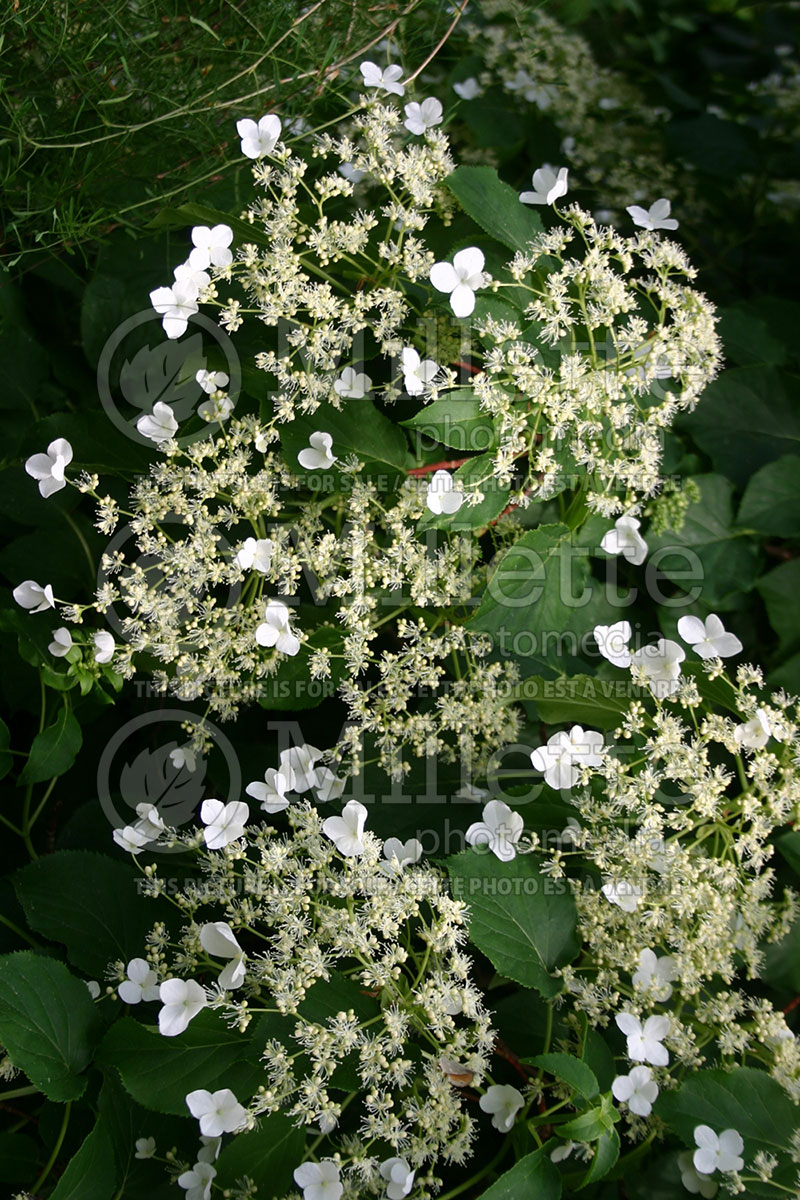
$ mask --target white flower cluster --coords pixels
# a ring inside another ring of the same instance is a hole
[[[271,1012],[263,1056],[264,1082],[252,1098],[237,1097],[228,1089],[190,1092],[186,1102],[205,1136],[217,1136],[250,1126],[257,1117],[280,1110],[309,1130],[318,1163],[298,1164],[297,1182],[304,1188],[325,1177],[325,1162],[335,1157],[336,1173],[362,1195],[386,1195],[387,1180],[398,1187],[415,1178],[415,1195],[429,1196],[437,1189],[436,1162],[462,1162],[469,1156],[475,1127],[451,1078],[458,1073],[480,1087],[495,1036],[462,947],[466,939],[466,904],[451,897],[440,871],[418,862],[421,848],[390,839],[384,844],[366,828],[367,809],[352,800],[341,815],[323,821],[310,803],[301,800],[287,808],[290,832],[282,836],[268,826],[248,823],[247,806],[234,801],[244,812],[210,843],[207,833],[165,833],[166,840],[196,850],[205,877],[188,882],[173,898],[185,918],[181,933],[172,942],[161,925],[154,929],[146,958],[129,962],[118,992],[128,1004],[160,1000],[159,1026],[163,1035],[177,1038],[204,1008],[215,1009],[243,1033],[257,1012]],[[306,1013],[305,1002],[325,995],[335,972],[340,984],[350,979],[365,998],[369,1014],[361,1017],[351,1008],[318,1018]],[[281,763],[281,769],[319,784],[313,746]],[[159,896],[164,884],[152,867],[145,869],[145,892]],[[196,1164],[188,1173],[210,1175]]]
[[[760,976],[764,944],[784,938],[799,910],[796,895],[777,895],[771,835],[800,814],[800,773],[797,768],[800,711],[796,700],[778,691],[764,701],[760,671],[743,665],[730,680],[720,660],[742,649],[713,614],[707,621],[683,617],[678,632],[701,659],[691,667],[683,648],[667,639],[624,657],[631,627],[624,622],[594,631],[602,653],[621,669],[629,669],[641,688],[611,739],[588,752],[584,734],[576,726],[569,738],[579,746],[548,746],[534,761],[552,787],[569,787],[578,822],[570,848],[552,852],[552,870],[562,874],[570,858],[589,865],[602,883],[575,882],[584,954],[580,962],[561,969],[568,992],[593,1023],[603,1024],[613,1015],[627,1037],[630,1060],[665,1069],[671,1053],[682,1066],[701,1066],[711,1044],[724,1062],[734,1063],[744,1053],[763,1062],[794,1099],[800,1098],[800,1049],[781,1012],[748,991],[745,981]],[[615,1095],[635,1114],[645,1117],[667,1072],[652,1077],[639,1067],[615,1083]],[[725,690],[730,716],[717,715],[702,697],[710,681]],[[562,777],[565,752],[578,766],[570,779]],[[671,999],[668,1019],[658,1008]]]
[[[561,152],[586,184],[600,195],[604,206],[620,214],[633,197],[669,195],[675,191],[676,169],[659,145],[659,127],[669,115],[666,109],[649,106],[640,92],[620,72],[599,66],[587,39],[562,25],[550,12],[517,0],[483,0],[460,22],[469,39],[471,52],[481,58],[485,66],[466,91],[457,91],[463,100],[475,99],[484,89],[499,85],[522,111],[537,109],[553,121],[563,136]]]

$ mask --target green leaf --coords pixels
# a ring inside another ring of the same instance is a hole
[[[793,1191],[794,1169],[786,1150],[793,1131],[800,1125],[800,1115],[780,1085],[765,1072],[749,1068],[737,1068],[728,1072],[721,1070],[698,1071],[689,1076],[678,1090],[662,1093],[656,1104],[655,1113],[690,1146],[694,1148],[694,1129],[699,1124],[707,1124],[717,1132],[733,1127],[745,1142],[743,1157],[750,1164],[758,1151],[776,1154],[780,1163],[772,1179]],[[777,1189],[755,1183],[747,1183],[754,1194],[776,1195]]]
[[[470,939],[490,960],[500,973],[550,998],[560,991],[561,983],[550,974],[553,969],[572,960],[579,951],[576,906],[567,883],[541,874],[531,855],[519,855],[509,863],[502,863],[492,854],[470,850],[448,859],[446,863],[455,895],[470,905]]]
[[[66,944],[68,958],[73,965],[90,976],[102,978],[110,961],[142,956],[146,937],[156,918],[153,902],[141,896],[139,891],[140,873],[126,862],[113,860],[96,852],[64,850],[40,858],[15,873],[12,882],[31,928],[51,939]]]
[[[74,977],[61,962],[26,951],[0,957],[0,1040],[6,1048],[13,1064],[25,1072],[33,1084],[51,1100],[64,1101],[78,1098],[85,1090],[86,1080],[82,1073],[88,1064],[101,1030],[101,1024],[85,983]]]
[[[710,457],[716,470],[730,477],[737,486],[744,487],[754,471],[763,465],[786,454],[796,454],[800,448],[800,410],[792,397],[794,380],[775,369],[751,366],[728,369],[707,387],[695,412],[681,420],[681,425]]]
[[[463,387],[452,390],[425,407],[413,417],[400,423],[418,434],[464,453],[486,452],[496,444],[496,428],[491,416],[480,408],[480,402],[472,387]]]
[[[763,365],[769,364],[779,366],[786,360],[786,349],[783,343],[772,335],[767,322],[753,305],[738,305],[720,309],[718,331],[723,341],[726,360],[741,365],[756,363]]]
[[[117,1189],[117,1171],[112,1143],[107,1130],[99,1123],[89,1134],[68,1164],[56,1187],[50,1195],[50,1200],[111,1200]]]
[[[683,527],[679,533],[669,530],[659,535],[646,535],[649,546],[648,570],[660,572],[689,595],[693,595],[709,608],[729,609],[737,603],[737,596],[752,587],[758,571],[758,550],[754,543],[745,539],[733,525],[733,483],[720,475],[711,474],[693,477],[702,492],[699,501],[688,506]]]
[[[187,1117],[185,1095],[200,1087],[211,1091],[228,1086],[244,1104],[263,1077],[251,1039],[226,1025],[220,1014],[206,1010],[198,1014],[179,1037],[163,1037],[155,1027],[146,1026],[128,1017],[116,1021],[106,1035],[96,1055],[97,1066],[117,1069],[128,1093],[144,1107],[157,1112]],[[247,1063],[248,1052],[252,1061]]]
[[[599,1093],[598,1082],[593,1072],[585,1062],[569,1054],[558,1052],[551,1052],[520,1060],[528,1065],[540,1067],[548,1073],[568,1084],[574,1091],[587,1100],[593,1100]]]
[[[344,400],[342,410],[324,402],[311,416],[300,416],[280,427],[281,444],[286,462],[292,472],[303,477],[311,489],[321,492],[341,487],[340,463],[349,455],[355,455],[364,465],[364,475],[384,477],[387,487],[394,487],[413,464],[405,435],[400,427],[382,413],[368,397]],[[317,431],[331,433],[333,440],[331,452],[340,461],[327,471],[305,471],[298,461],[298,454],[309,445],[310,434]]]
[[[797,536],[800,525],[800,455],[785,455],[757,471],[749,481],[740,506],[737,521],[739,525],[764,534],[786,537]]]
[[[603,602],[602,584],[589,578],[588,552],[564,524],[552,524],[530,530],[497,558],[492,567],[479,609],[466,625],[493,635],[495,652],[536,661],[563,671],[570,655],[576,654],[580,636],[588,632],[606,613],[597,609],[597,601]]]
[[[521,681],[514,689],[515,697],[526,702],[535,702],[541,719],[547,723],[579,723],[603,730],[616,727],[620,722],[620,716],[630,708],[631,700],[642,694],[640,689],[635,687],[628,678],[603,678],[580,675],[569,678],[544,679],[539,676],[532,676]]]
[[[800,593],[800,557],[781,564],[762,577],[755,586],[765,602],[770,623],[779,638],[779,650],[784,651],[795,644],[800,637],[800,626],[798,622],[797,598]]]
[[[73,764],[82,744],[82,733],[80,725],[70,709],[63,707],[54,723],[45,729],[34,738],[29,757],[21,776],[22,781],[26,783],[42,782],[64,774]]]
[[[584,1187],[605,1177],[616,1163],[620,1152],[620,1139],[616,1129],[612,1128],[604,1131],[598,1139],[594,1155],[588,1171],[583,1182],[577,1190],[581,1190]]]
[[[232,1187],[245,1176],[251,1179],[265,1197],[280,1196],[291,1188],[293,1171],[301,1163],[305,1141],[305,1130],[294,1126],[283,1114],[277,1113],[261,1120],[258,1129],[237,1135],[222,1152],[216,1164],[217,1172],[215,1183],[221,1187]]]
[[[720,177],[724,180],[732,180],[743,174],[758,170],[760,161],[755,131],[742,124],[706,112],[696,116],[672,120],[665,128],[665,137],[673,153],[695,165],[703,172]]]
[[[585,1112],[581,1113],[572,1119],[559,1126],[559,1135],[581,1141],[594,1141],[600,1139],[604,1134],[612,1131],[614,1123],[619,1120],[619,1114],[615,1109],[610,1096],[605,1094],[601,1099],[600,1104]]]
[[[460,166],[447,178],[446,183],[467,214],[487,233],[503,245],[513,250],[524,250],[533,239],[542,232],[543,228],[539,215],[520,201],[518,192],[500,180],[495,169],[487,166]]]
[[[537,1200],[558,1200],[562,1192],[562,1183],[560,1173],[550,1160],[544,1149],[539,1149],[519,1160],[510,1170],[506,1172],[480,1196],[480,1200],[524,1200],[528,1197]]]
[[[800,875],[800,832],[794,831],[778,836],[775,840],[775,846],[797,874]]]

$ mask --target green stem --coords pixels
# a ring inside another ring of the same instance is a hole
[[[42,948],[41,945],[24,930],[4,914],[0,913],[0,922],[5,925],[18,936],[29,943],[33,947],[37,949]]]
[[[34,1194],[38,1193],[54,1166],[62,1147],[67,1130],[71,1113],[72,1101],[67,1101],[61,1127],[52,1152],[41,1174],[34,1185],[32,1190]]]
[[[39,1089],[33,1086],[26,1086],[10,1090],[6,1092],[0,1093],[0,1102],[6,1101],[36,1094],[40,1094]]]

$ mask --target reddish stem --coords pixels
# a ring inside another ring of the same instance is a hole
[[[459,467],[471,460],[468,457],[457,460],[446,460],[424,466],[409,469],[407,473],[410,476],[421,477],[435,472],[440,469],[454,469]]]

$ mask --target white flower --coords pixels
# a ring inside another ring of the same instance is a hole
[[[577,1143],[573,1141],[569,1141],[558,1146],[550,1153],[550,1159],[554,1164],[564,1161],[569,1158]]]
[[[241,140],[241,151],[244,156],[254,159],[271,154],[281,134],[281,122],[277,115],[271,114],[261,117],[257,123],[251,119],[244,119],[237,121],[237,132]]]
[[[667,1066],[669,1061],[669,1053],[662,1043],[669,1032],[670,1026],[669,1018],[662,1016],[649,1016],[643,1025],[633,1014],[623,1012],[616,1016],[615,1021],[619,1029],[627,1037],[627,1055],[632,1062],[644,1062],[659,1066]]]
[[[640,525],[640,520],[626,514],[616,520],[614,528],[606,533],[601,542],[601,548],[610,555],[621,555],[630,563],[637,566],[643,564],[648,552],[648,545],[638,532]]]
[[[702,619],[692,616],[685,616],[680,618],[677,626],[680,637],[693,648],[702,659],[717,657],[722,658],[730,657],[740,653],[743,648],[741,641],[734,635],[726,631],[723,623],[717,615],[711,613],[704,623]]]
[[[193,1091],[185,1095],[185,1102],[192,1115],[199,1120],[200,1130],[205,1137],[218,1137],[225,1133],[231,1133],[243,1127],[246,1122],[246,1112],[230,1089],[224,1088],[211,1093],[203,1088]]]
[[[531,753],[531,760],[535,769],[544,773],[545,782],[555,790],[570,789],[576,784],[580,776],[580,766],[594,767],[602,765],[604,744],[602,733],[584,729],[576,724],[568,733],[561,731],[550,737],[545,747],[539,747]]]
[[[527,204],[552,204],[567,193],[568,187],[568,168],[564,167],[560,168],[557,173],[546,163],[534,172],[532,177],[533,191],[525,191],[520,194],[520,202]]]
[[[601,889],[602,893],[610,903],[614,904],[627,914],[635,911],[642,897],[642,889],[627,880],[623,879],[616,881],[611,881],[604,884]]]
[[[152,307],[162,316],[162,324],[164,331],[169,339],[176,339],[182,336],[188,325],[189,318],[200,310],[197,303],[198,289],[190,278],[175,279],[172,287],[161,287],[150,292],[149,296]]]
[[[12,593],[15,602],[19,605],[32,613],[45,611],[55,607],[55,603],[52,586],[48,584],[41,586],[33,580],[26,580],[15,588]]]
[[[462,490],[456,488],[451,474],[447,471],[442,469],[435,472],[432,476],[427,488],[426,497],[426,504],[429,510],[437,515],[451,515],[458,511],[464,502],[464,494]]]
[[[179,428],[171,406],[157,400],[153,407],[152,415],[144,415],[137,420],[136,427],[141,435],[158,444],[172,439]]]
[[[188,744],[182,747],[177,747],[169,752],[169,758],[175,770],[179,772],[184,766],[188,773],[192,773],[196,770],[197,764],[197,758],[195,753]]]
[[[631,664],[631,656],[628,644],[632,636],[632,629],[629,622],[623,620],[609,626],[599,625],[594,628],[593,633],[599,651],[602,656],[614,665],[621,668],[628,668]]]
[[[100,631],[93,634],[93,640],[95,648],[94,660],[99,663],[106,664],[110,662],[113,657],[116,648],[113,636],[106,631]]]
[[[156,973],[148,962],[141,958],[135,958],[128,963],[126,969],[127,979],[118,985],[118,993],[121,1000],[128,1004],[137,1004],[143,1001],[148,1002],[160,999],[160,991]]]
[[[145,835],[142,831],[134,826],[126,826],[122,828],[117,828],[113,830],[113,839],[115,843],[128,852],[138,854],[148,844],[151,839]]]
[[[136,811],[139,818],[135,825],[135,829],[150,841],[159,837],[165,830],[165,825],[156,807],[148,802],[143,802],[136,805]]]
[[[73,451],[69,441],[60,437],[49,444],[46,452],[35,454],[28,458],[25,464],[25,471],[38,482],[40,493],[45,499],[66,487],[65,468],[72,461]]]
[[[364,170],[356,167],[350,162],[346,162],[339,165],[338,170],[341,175],[350,182],[355,185],[365,178],[368,173]]]
[[[318,782],[315,786],[317,802],[328,803],[340,798],[343,793],[347,780],[338,778],[331,769],[324,765],[316,769]]]
[[[220,849],[243,836],[249,813],[248,805],[241,801],[233,801],[227,804],[217,799],[208,799],[203,802],[200,812],[201,819],[205,825],[204,838],[206,846],[210,849]]]
[[[659,1087],[652,1078],[652,1073],[648,1066],[638,1066],[633,1068],[628,1075],[619,1076],[614,1079],[611,1086],[612,1093],[617,1100],[628,1105],[630,1112],[638,1116],[645,1117],[649,1116],[659,1093]]]
[[[73,643],[71,634],[68,628],[64,627],[60,627],[53,632],[53,641],[48,645],[48,649],[51,654],[56,657],[64,657],[72,647]]]
[[[707,1176],[698,1174],[693,1165],[691,1151],[685,1151],[678,1156],[678,1166],[681,1173],[681,1181],[685,1189],[692,1194],[699,1194],[707,1200],[711,1200],[717,1194],[719,1186],[715,1181]]]
[[[334,391],[343,398],[361,399],[370,391],[372,385],[372,379],[364,373],[358,373],[353,367],[346,367],[339,378],[333,383]]]
[[[577,845],[580,841],[582,833],[582,828],[576,818],[568,817],[566,826],[561,832],[559,836],[559,841],[568,845],[573,844]]]
[[[671,204],[669,200],[662,198],[654,202],[648,210],[638,205],[631,205],[626,208],[635,225],[650,231],[661,229],[674,230],[678,229],[678,221],[670,217]]]
[[[409,396],[415,396],[422,395],[426,386],[434,377],[439,369],[437,363],[432,360],[421,360],[419,353],[412,347],[405,347],[402,352],[402,368],[404,376],[404,387]]]
[[[137,1159],[149,1159],[155,1154],[156,1148],[156,1141],[152,1136],[145,1138],[140,1138],[136,1139],[135,1144],[136,1149],[134,1157]]]
[[[410,839],[404,843],[397,838],[391,837],[384,842],[383,851],[385,861],[379,864],[381,870],[385,875],[392,877],[400,875],[405,866],[416,863],[421,858],[423,851],[421,843],[415,838]]]
[[[354,800],[350,800],[345,806],[340,817],[330,817],[323,822],[322,829],[323,833],[335,843],[337,849],[343,856],[348,857],[360,855],[364,850],[364,846],[361,840],[368,812],[365,806]]]
[[[339,1169],[335,1162],[328,1160],[324,1160],[318,1163],[304,1163],[296,1169],[293,1174],[294,1181],[303,1191],[304,1200],[340,1200],[344,1189],[340,1180]]]
[[[234,410],[236,402],[227,395],[216,395],[206,399],[199,404],[197,410],[198,416],[205,421],[222,423],[228,419]]]
[[[679,687],[681,664],[685,658],[685,651],[674,641],[662,638],[656,643],[647,646],[632,654],[632,666],[644,670],[649,684],[654,695],[661,699],[673,694]]]
[[[526,100],[537,105],[542,110],[547,109],[552,102],[552,89],[544,85],[538,85],[526,70],[518,69],[513,79],[504,81],[504,86],[508,91],[520,91]]]
[[[708,1125],[698,1125],[694,1130],[694,1139],[698,1148],[693,1154],[693,1165],[698,1172],[704,1175],[712,1175],[717,1169],[722,1172],[741,1171],[745,1163],[741,1156],[744,1146],[741,1136],[735,1129],[729,1128],[718,1135]]]
[[[515,858],[516,854],[515,846],[524,830],[524,821],[521,815],[512,811],[504,801],[493,800],[484,805],[481,822],[472,823],[465,834],[467,844],[488,847],[500,861],[507,862]]]
[[[175,267],[173,273],[175,282],[185,283],[192,286],[198,294],[203,290],[209,286],[211,281],[210,276],[205,270],[201,270],[192,266],[188,259],[186,262]]]
[[[524,1105],[523,1095],[511,1085],[493,1085],[480,1097],[479,1104],[482,1111],[492,1114],[492,1126],[502,1133],[508,1132],[513,1126],[516,1114]]]
[[[411,1168],[404,1158],[394,1157],[382,1163],[380,1167],[380,1175],[387,1183],[386,1197],[390,1200],[404,1200],[413,1187],[415,1176],[415,1170]]]
[[[388,93],[395,94],[400,96],[404,95],[405,87],[399,81],[403,73],[402,67],[395,64],[389,65],[382,70],[378,65],[370,61],[366,61],[359,65],[365,88],[378,88]]]
[[[471,803],[478,803],[488,794],[486,790],[477,787],[470,782],[467,782],[456,792],[454,798]]]
[[[443,108],[441,102],[435,98],[428,98],[421,103],[411,102],[405,106],[405,113],[407,118],[404,123],[405,127],[413,134],[418,135],[424,134],[427,130],[442,123],[443,115]]]
[[[91,980],[86,980],[85,982],[90,995],[94,1001],[99,998],[101,991],[99,981]]]
[[[258,644],[265,647],[275,647],[279,652],[291,657],[295,656],[299,651],[301,642],[290,630],[290,612],[288,608],[281,600],[271,599],[266,603],[264,622],[259,625],[255,632],[255,639]]]
[[[734,737],[738,745],[750,749],[761,749],[767,744],[772,732],[769,719],[763,708],[758,708],[755,715],[751,720],[736,727],[734,731]]]
[[[202,1147],[197,1156],[198,1162],[209,1163],[216,1161],[219,1156],[222,1143],[222,1136],[210,1137],[201,1134],[201,1139]]]
[[[633,984],[636,989],[646,992],[654,1001],[663,1002],[669,999],[673,990],[671,984],[679,977],[675,961],[671,956],[657,956],[652,949],[646,948],[641,951],[639,957],[639,967],[632,977]]]
[[[195,377],[197,383],[199,384],[203,391],[210,395],[217,391],[225,388],[229,382],[229,377],[225,372],[219,371],[209,371],[205,369],[201,369],[196,372]]]
[[[174,978],[162,982],[159,989],[159,996],[163,1006],[159,1013],[158,1023],[160,1033],[165,1036],[176,1036],[185,1031],[189,1023],[207,1004],[206,993],[197,981]]]
[[[271,563],[271,558],[274,548],[274,544],[271,539],[257,539],[249,536],[245,541],[235,556],[235,563],[244,570],[254,570],[263,574],[268,573]]]
[[[229,925],[225,921],[204,924],[200,930],[199,937],[202,947],[212,956],[231,960],[218,977],[220,987],[231,990],[243,985],[246,973],[245,962],[246,956]]]
[[[331,453],[333,438],[331,434],[326,432],[313,432],[309,438],[310,447],[300,451],[298,455],[298,461],[306,470],[323,470],[329,468],[337,461],[337,457]]]
[[[217,1173],[215,1168],[209,1163],[198,1160],[190,1170],[182,1173],[177,1179],[177,1184],[187,1192],[185,1200],[210,1200],[212,1182]]]
[[[467,317],[473,312],[475,305],[475,290],[486,285],[487,280],[483,272],[486,257],[478,247],[470,247],[455,253],[452,263],[444,261],[435,263],[430,269],[429,276],[430,282],[438,291],[449,294],[450,304],[454,315],[458,317]]]
[[[479,97],[483,94],[483,89],[480,85],[475,77],[468,77],[467,79],[453,84],[453,89],[462,100],[472,100]]]
[[[289,801],[285,793],[295,790],[295,782],[294,773],[290,768],[286,767],[279,770],[270,767],[265,773],[265,783],[254,781],[245,788],[246,793],[259,801],[263,810],[271,814],[282,811],[288,807]]]
[[[230,247],[233,237],[233,231],[227,224],[218,224],[213,227],[201,226],[194,227],[191,232],[191,237],[194,247],[189,256],[188,262],[195,270],[204,271],[209,267],[224,268],[232,263],[233,257]]]
[[[320,769],[315,767],[315,762],[322,756],[322,751],[309,744],[304,744],[300,746],[291,748],[282,752],[280,756],[280,770],[285,775],[288,769],[294,774],[294,790],[301,793],[320,786]]]

